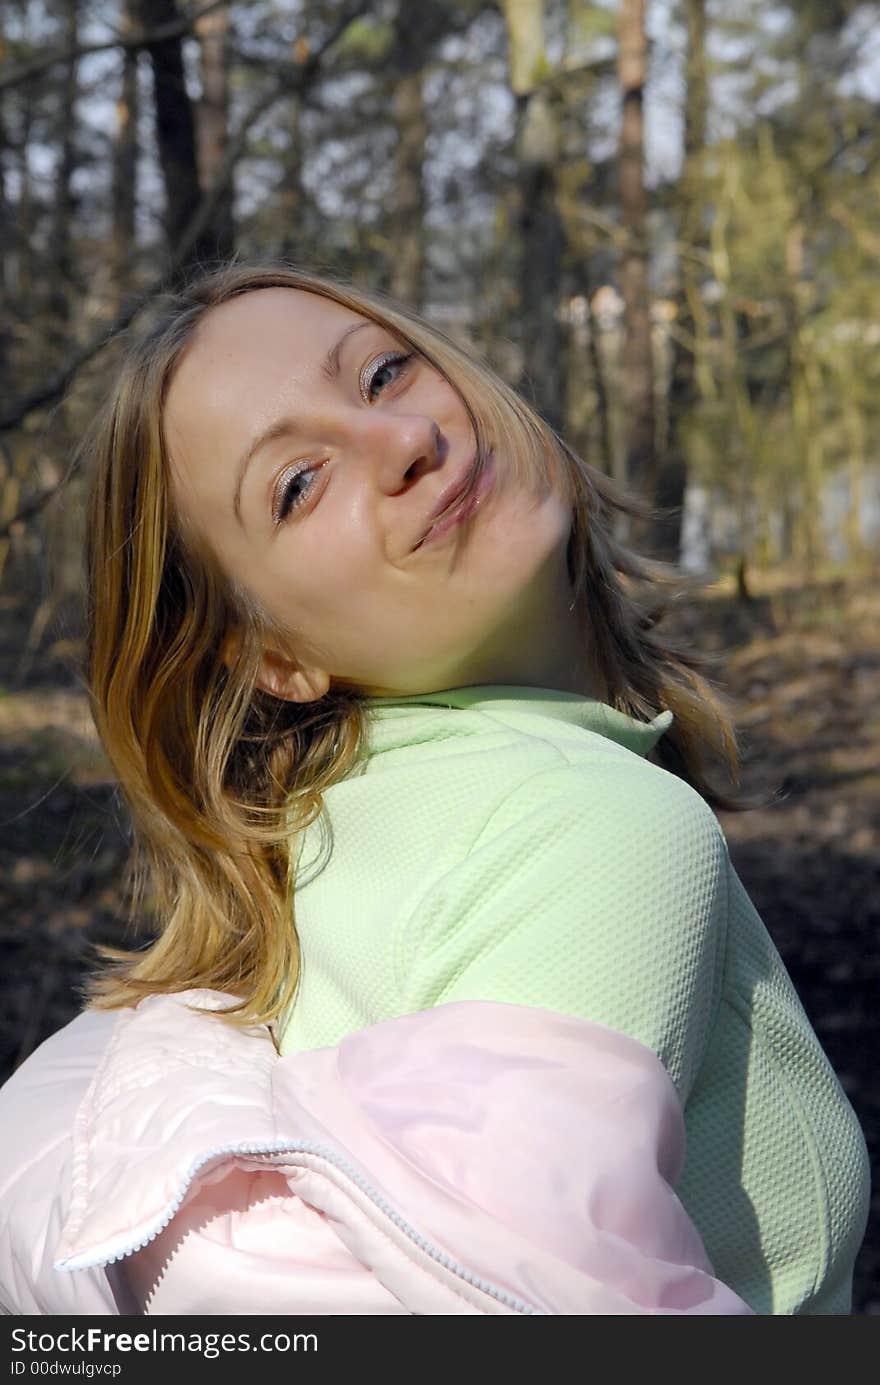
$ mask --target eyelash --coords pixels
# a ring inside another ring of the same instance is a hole
[[[284,522],[292,510],[298,509],[303,503],[303,494],[307,496],[309,488],[296,499],[292,499],[295,485],[303,477],[315,474],[327,463],[323,462],[316,466],[306,463],[287,473],[283,473],[275,492],[272,510],[273,525],[277,528]],[[400,366],[400,374],[404,374],[415,355],[414,351],[405,352],[395,351],[385,353],[370,363],[370,367],[361,372],[359,379],[361,393],[367,402],[373,402],[370,392],[377,377],[382,370],[390,366]]]
[[[384,354],[369,364],[375,367],[367,377],[366,372],[362,372],[359,380],[362,396],[367,397],[379,373],[388,366],[397,365],[401,367],[401,373],[404,373],[414,356],[414,352],[391,351]]]

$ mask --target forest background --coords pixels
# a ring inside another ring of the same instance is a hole
[[[0,809],[0,1080],[78,1008],[77,989],[96,943],[145,936],[124,920],[128,822],[91,729],[81,675],[81,489],[74,449],[120,352],[115,333],[147,322],[159,296],[197,267],[236,252],[328,270],[416,305],[449,333],[470,341],[582,454],[653,501],[665,513],[633,538],[701,581],[667,618],[716,658],[744,734],[745,787],[771,793],[768,807],[722,816],[735,863],[772,933],[880,1163],[879,872],[880,816],[880,351],[880,5],[844,0],[497,0],[181,2],[177,0],[0,0]],[[857,1270],[854,1312],[880,1314],[878,1194]]]

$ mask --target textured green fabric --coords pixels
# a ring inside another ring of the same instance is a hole
[[[283,1053],[332,1044],[362,1026],[439,1004],[473,998],[540,1006],[598,1021],[635,1037],[659,1055],[681,1094],[689,1149],[679,1193],[702,1235],[716,1273],[761,1314],[848,1313],[854,1259],[864,1233],[868,1191],[867,1154],[854,1114],[813,1033],[771,940],[730,864],[721,827],[698,793],[645,758],[672,720],[666,712],[644,725],[587,698],[543,689],[484,685],[413,697],[370,699],[370,754],[354,774],[326,794],[325,811],[300,842],[295,913],[303,954],[302,984],[280,1040]]]

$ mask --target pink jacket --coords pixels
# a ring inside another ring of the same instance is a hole
[[[371,1026],[332,1047],[279,1057],[266,1027],[237,1030],[187,1006],[222,1008],[228,999],[210,991],[147,999],[134,1010],[84,1013],[35,1052],[0,1092],[0,1305],[12,1314],[748,1314],[748,1306],[713,1276],[699,1237],[673,1190],[683,1160],[684,1130],[678,1097],[658,1058],[637,1042],[602,1026],[540,1009],[489,1002],[452,1003]]]

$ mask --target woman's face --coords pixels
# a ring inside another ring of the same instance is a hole
[[[406,350],[392,333],[329,299],[296,289],[267,288],[243,294],[207,312],[176,368],[166,400],[165,421],[175,499],[185,523],[208,543],[225,570],[288,636],[266,651],[261,683],[279,696],[303,700],[320,697],[331,686],[353,686],[371,695],[410,694],[475,683],[514,682],[549,685],[560,649],[557,625],[570,623],[566,549],[572,517],[559,498],[536,480],[534,494],[516,483],[503,455],[494,455],[483,478],[489,484],[465,523],[425,536],[443,491],[470,470],[476,456],[474,434],[462,402],[442,376],[417,357],[401,359]]]

